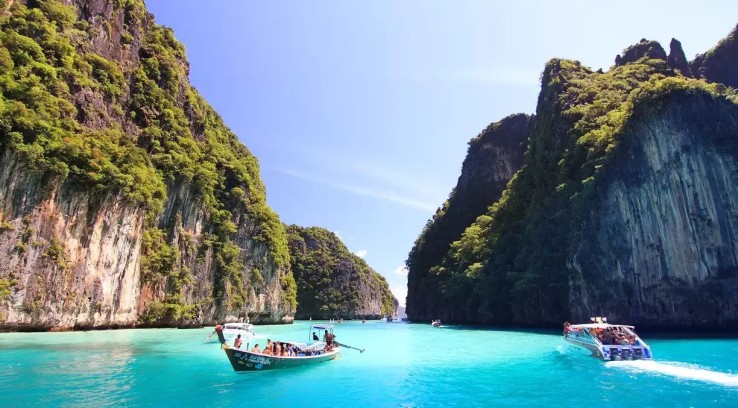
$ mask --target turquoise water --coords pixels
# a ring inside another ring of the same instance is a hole
[[[562,406],[628,407],[673,406],[715,406],[738,407],[738,340],[682,340],[646,339],[652,347],[657,361],[605,363],[582,355],[566,346],[556,334],[457,328],[433,328],[429,325],[375,322],[349,322],[336,326],[337,341],[367,349],[364,353],[346,349],[339,360],[297,369],[235,374],[218,345],[203,342],[211,329],[156,329],[55,333],[0,333],[0,407],[71,406],[313,407],[318,408],[335,407]],[[307,340],[308,321],[288,326],[256,326],[257,332],[279,340]]]

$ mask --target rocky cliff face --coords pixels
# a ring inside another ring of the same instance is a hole
[[[455,187],[448,199],[429,222],[415,243],[408,260],[408,286],[407,311],[409,318],[421,321],[439,319],[452,320],[440,299],[442,287],[435,274],[430,271],[432,267],[439,264],[445,254],[449,251],[451,243],[459,239],[465,228],[469,225],[480,215],[484,214],[489,206],[497,200],[513,175],[523,165],[523,155],[534,126],[535,117],[523,114],[515,114],[491,124],[482,132],[470,141],[467,156],[464,161],[461,174]]]
[[[644,40],[624,51],[609,72],[592,71],[575,61],[551,60],[544,71],[535,122],[526,151],[526,162],[489,210],[470,224],[437,264],[429,268],[441,288],[439,298],[419,301],[440,303],[449,320],[534,326],[559,325],[563,321],[587,321],[591,315],[607,315],[610,319],[653,327],[688,328],[738,327],[736,297],[738,261],[736,249],[738,162],[738,100],[730,86],[730,67],[721,64],[732,59],[734,33],[716,47],[687,66],[680,43],[673,39],[668,57],[658,43]],[[408,301],[421,292],[410,283]]]
[[[300,319],[361,318],[376,319],[397,312],[398,302],[393,296],[385,279],[369,267],[364,260],[351,253],[334,233],[322,228],[315,227],[307,228],[292,225],[287,227],[293,270],[297,283],[298,305],[296,317]]]
[[[267,205],[256,160],[190,85],[184,49],[174,38],[171,31],[156,25],[140,0],[39,0],[10,2],[0,19],[0,78],[3,96],[0,114],[0,328],[27,329],[124,327],[138,325],[191,325],[249,317],[252,322],[280,322],[290,319],[295,309],[295,285],[290,269],[285,229]]]
[[[692,72],[696,77],[704,79],[711,82],[721,83],[730,86],[734,88],[738,88],[738,73],[734,68],[738,62],[738,25],[727,37],[719,42],[714,48],[703,54],[699,55],[690,63]]]
[[[2,310],[5,328],[14,328],[131,325],[137,322],[140,287],[140,250],[144,216],[142,211],[117,201],[113,195],[99,196],[79,191],[69,184],[51,187],[47,181],[33,176],[12,153],[6,151],[0,161],[0,197],[3,219],[0,246],[3,260],[0,264],[0,275],[12,282],[12,291],[5,301]]]
[[[738,218],[738,106],[724,99],[678,92],[652,106],[635,111],[631,123],[622,134],[623,145],[597,194],[598,208],[591,214],[582,240],[575,252],[570,265],[574,272],[571,282],[571,317],[584,322],[594,312],[622,321],[631,321],[650,326],[701,327],[738,326]]]

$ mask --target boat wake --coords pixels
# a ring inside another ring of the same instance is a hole
[[[607,367],[614,367],[623,369],[634,372],[647,372],[659,374],[687,380],[693,380],[714,383],[726,386],[738,387],[738,375],[710,370],[699,366],[675,362],[666,362],[647,360],[641,360],[637,361],[613,361],[605,363]]]

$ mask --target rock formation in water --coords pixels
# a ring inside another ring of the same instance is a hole
[[[608,72],[593,71],[574,61],[554,59],[545,66],[533,129],[526,149],[525,162],[498,198],[489,202],[489,209],[466,228],[435,265],[424,265],[409,276],[408,315],[411,320],[427,320],[431,316],[456,321],[535,326],[560,325],[562,321],[586,321],[593,315],[607,316],[612,320],[653,327],[690,328],[738,328],[738,98],[734,89],[734,60],[738,58],[734,32],[714,49],[685,66],[681,45],[674,39],[668,58],[659,43],[644,40],[627,49]],[[428,283],[438,286],[430,297],[426,297]],[[411,252],[408,265],[415,264],[415,252]],[[425,231],[417,241],[426,239]]]
[[[428,272],[433,266],[438,265],[450,248],[451,244],[459,239],[466,228],[479,216],[485,213],[490,204],[497,201],[512,176],[522,166],[524,153],[535,122],[535,117],[523,114],[515,114],[491,124],[477,136],[470,141],[467,155],[462,167],[462,171],[457,183],[449,198],[426,225],[421,235],[416,241],[407,261],[409,289],[407,303],[412,311],[414,319],[424,321],[439,318],[451,321],[455,316],[439,312],[444,309],[438,302],[445,297],[440,292],[449,289],[441,280],[437,274]],[[456,320],[465,320],[465,316],[456,316]],[[458,294],[464,296],[463,291]]]
[[[28,329],[108,327],[143,325],[188,325],[249,317],[252,322],[280,322],[294,313],[296,299],[294,278],[290,272],[286,233],[276,214],[267,206],[257,161],[190,84],[184,48],[169,29],[156,25],[141,0],[18,0],[4,3],[0,20],[0,259],[0,329]]]
[[[339,318],[356,319],[361,318],[374,319],[397,313],[398,302],[393,296],[385,279],[366,264],[364,260],[349,251],[337,236],[326,229],[315,227],[305,228],[293,225],[287,227],[292,268],[297,284],[297,298],[298,302],[296,319],[322,319]]]

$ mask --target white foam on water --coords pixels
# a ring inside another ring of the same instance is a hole
[[[684,363],[672,362],[665,362],[649,360],[638,360],[636,361],[611,361],[605,363],[607,367],[615,367],[624,369],[634,372],[650,372],[682,379],[709,382],[732,387],[738,387],[738,375],[710,370],[694,365]]]

